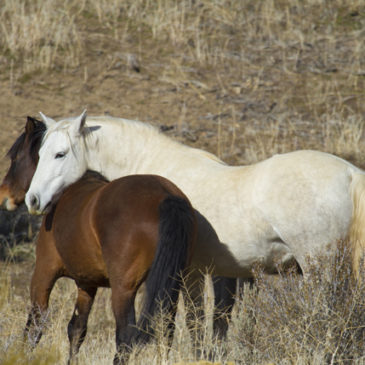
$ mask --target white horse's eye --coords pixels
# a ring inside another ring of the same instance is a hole
[[[55,159],[60,159],[64,157],[65,157],[66,153],[64,152],[60,152],[55,155]]]

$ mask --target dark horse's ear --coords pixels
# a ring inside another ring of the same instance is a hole
[[[25,130],[26,134],[30,134],[31,133],[35,130],[36,126],[36,124],[37,120],[29,116],[27,116],[27,121],[25,126]]]
[[[25,130],[26,134],[29,134],[35,131],[35,130],[39,130],[45,128],[45,126],[43,122],[35,118],[28,116],[27,117],[27,122],[25,126]]]

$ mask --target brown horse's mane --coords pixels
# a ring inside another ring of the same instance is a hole
[[[93,170],[87,170],[84,175],[80,178],[80,180],[87,179],[94,179],[99,181],[110,182],[105,176],[98,172]]]
[[[37,158],[39,149],[39,145],[46,131],[46,127],[44,123],[34,118],[28,116],[28,121],[31,120],[34,124],[34,128],[28,138],[29,138],[31,158],[32,158],[34,162]],[[25,142],[27,136],[27,132],[23,132],[17,139],[7,153],[6,156],[13,160],[16,158],[19,152],[22,148]]]

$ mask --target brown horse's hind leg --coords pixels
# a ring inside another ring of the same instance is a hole
[[[232,278],[218,277],[213,277],[213,283],[215,300],[213,324],[214,335],[222,339],[226,337],[227,332],[233,306],[235,302],[236,289],[236,285],[237,279]]]
[[[34,348],[38,343],[42,335],[42,331],[47,318],[47,313],[49,297],[52,289],[57,279],[61,276],[59,267],[51,264],[48,266],[43,264],[45,260],[42,258],[41,262],[37,260],[35,270],[32,277],[30,290],[31,294],[31,307],[24,332],[24,339]]]
[[[136,325],[134,303],[136,294],[136,290],[123,288],[122,285],[118,285],[118,288],[112,288],[112,305],[116,323],[116,346],[117,352],[114,359],[114,365],[125,364],[128,360],[128,356],[131,350],[133,344],[133,340],[135,337],[137,332]]]
[[[74,310],[73,315],[68,325],[68,334],[70,345],[70,350],[68,363],[70,363],[73,356],[77,354],[85,338],[87,331],[87,323],[88,319],[97,290],[97,287],[93,287],[85,288],[78,287],[78,295]]]

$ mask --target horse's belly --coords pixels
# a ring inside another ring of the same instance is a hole
[[[109,279],[106,273],[98,267],[90,267],[86,268],[79,265],[67,265],[66,268],[68,272],[70,277],[79,285],[93,286],[100,287],[98,286],[105,287],[110,287]]]
[[[75,255],[71,250],[71,252],[64,250],[60,252],[64,264],[68,273],[68,276],[75,280],[79,284],[86,284],[89,286],[98,286],[109,287],[109,281],[105,265],[103,260],[98,258],[98,256],[89,255],[81,250],[79,255]]]
[[[270,235],[265,237],[261,237],[256,240],[249,241],[237,241],[230,244],[230,251],[235,260],[235,265],[227,265],[224,267],[217,266],[217,270],[223,276],[223,271],[230,272],[230,276],[247,277],[252,277],[252,269],[260,268],[269,273],[276,273],[279,267],[285,267],[295,261],[295,256],[288,245],[277,236]]]
[[[248,278],[252,277],[252,270],[258,267],[262,268],[266,273],[273,273],[277,272],[278,267],[285,267],[296,261],[294,255],[286,244],[279,240],[275,242],[268,242],[264,240],[260,242],[245,244],[241,242],[232,243],[228,246],[222,243],[220,248],[216,251],[210,247],[210,255],[205,255],[204,258],[200,258],[195,262],[193,259],[193,266],[202,269],[208,266],[210,272],[215,275],[230,277],[235,277]]]
[[[252,269],[259,264],[269,273],[276,271],[276,266],[283,264],[290,259],[293,260],[293,254],[288,246],[283,242],[273,227],[262,219],[255,210],[249,210],[249,214],[245,216],[234,214],[235,210],[231,208],[231,215],[228,222],[220,219],[212,220],[212,226],[208,226],[208,229],[199,229],[198,236],[198,244],[194,252],[192,265],[202,270],[208,266],[212,274],[216,275],[247,278],[252,277]],[[204,236],[200,233],[204,231]]]

